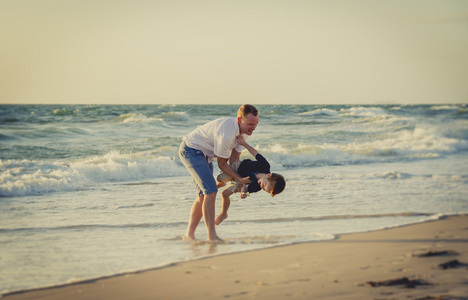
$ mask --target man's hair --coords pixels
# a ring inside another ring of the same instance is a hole
[[[283,176],[279,174],[275,173],[271,173],[273,174],[268,178],[269,181],[274,182],[275,182],[274,186],[271,192],[270,193],[272,196],[273,197],[283,191],[285,187],[285,180]]]
[[[258,115],[258,111],[253,105],[245,104],[239,108],[237,115],[237,117],[245,118],[248,114],[253,114],[251,115],[256,116]]]

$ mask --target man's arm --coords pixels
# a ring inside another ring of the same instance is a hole
[[[234,149],[232,149],[230,158],[229,159],[229,163],[232,165],[234,162],[239,161],[240,157],[240,154],[242,154]]]
[[[243,178],[228,165],[228,160],[229,159],[225,158],[218,157],[217,160],[219,169],[221,170],[228,175],[234,178],[238,181],[244,184],[248,184],[251,182],[249,178],[250,177],[247,177]]]

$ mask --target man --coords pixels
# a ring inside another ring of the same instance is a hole
[[[238,109],[237,118],[220,118],[202,125],[184,137],[179,149],[179,155],[181,160],[192,176],[198,195],[192,206],[188,227],[183,240],[195,240],[195,231],[203,215],[205,223],[208,241],[222,241],[217,235],[215,227],[215,203],[217,192],[216,182],[213,176],[213,158],[217,157],[218,166],[220,170],[244,184],[250,183],[249,177],[243,178],[228,165],[228,161],[232,163],[239,160],[240,154],[242,150],[242,146],[237,143],[237,136],[242,135],[251,135],[259,122],[258,111],[253,105],[243,105]]]

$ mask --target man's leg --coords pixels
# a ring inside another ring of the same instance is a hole
[[[205,198],[203,202],[203,214],[207,231],[208,239],[210,241],[220,241],[221,239],[217,236],[215,226],[215,203],[217,192],[214,192],[207,195],[205,195]]]
[[[184,237],[184,240],[195,240],[195,231],[203,215],[202,210],[204,200],[204,196],[199,196],[194,202],[191,209],[190,215],[189,222],[186,233]]]
[[[215,203],[217,191],[216,182],[213,176],[213,165],[201,151],[186,146],[185,142],[182,142],[179,151],[181,161],[190,173],[195,184],[198,195],[199,195],[193,204],[191,209],[189,222],[186,233],[184,236],[184,240],[195,240],[195,231],[203,215],[205,218],[205,223],[208,233],[208,240],[219,240],[216,234],[215,228]]]

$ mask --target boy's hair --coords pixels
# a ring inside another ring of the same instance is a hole
[[[274,182],[275,182],[274,186],[271,192],[270,193],[272,196],[273,197],[283,191],[285,187],[285,180],[283,176],[279,174],[275,173],[271,173],[273,174],[268,178],[269,181]]]
[[[245,118],[249,113],[253,115],[253,116],[257,116],[258,115],[258,111],[253,105],[245,104],[239,108],[237,115],[237,117]]]

